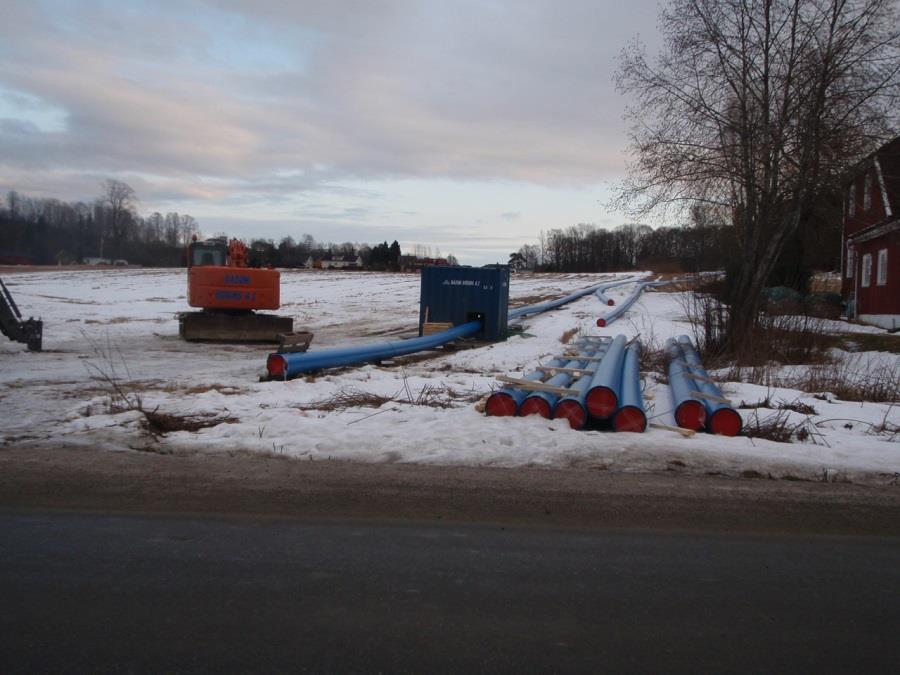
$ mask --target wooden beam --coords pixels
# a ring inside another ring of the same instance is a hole
[[[679,427],[658,423],[653,422],[648,424],[650,427],[657,428],[674,432],[688,438],[694,436],[696,432],[694,430],[686,429]]]
[[[582,375],[593,374],[594,371],[589,369],[581,369],[561,367],[537,366],[536,370],[549,373],[569,373],[579,377]]]
[[[502,375],[498,375],[495,379],[509,386],[526,390],[539,391],[557,394],[562,396],[571,395],[577,395],[581,393],[579,389],[574,389],[554,386],[531,380],[514,378]]]

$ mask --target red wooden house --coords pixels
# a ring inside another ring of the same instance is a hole
[[[900,137],[897,137],[861,162],[848,174],[845,187],[842,250],[842,294],[848,301],[848,315],[864,322],[890,329],[900,329]]]

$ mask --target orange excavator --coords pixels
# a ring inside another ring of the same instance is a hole
[[[249,268],[246,245],[238,239],[227,241],[224,237],[202,241],[193,240],[188,248],[188,305],[202,309],[198,312],[187,312],[179,315],[179,332],[181,337],[190,341],[279,342],[279,335],[292,333],[293,318],[256,312],[280,308],[280,273],[274,269]]]

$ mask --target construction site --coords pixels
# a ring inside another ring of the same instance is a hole
[[[4,271],[4,342],[0,344],[0,406],[3,410],[3,446],[82,447],[174,453],[257,453],[302,459],[482,466],[529,466],[777,477],[890,484],[900,472],[897,448],[900,415],[893,401],[844,400],[829,390],[803,390],[812,366],[772,365],[766,384],[741,381],[733,368],[709,367],[700,357],[688,311],[693,292],[677,275],[662,279],[650,273],[606,274],[510,274],[507,266],[425,268],[420,275],[250,269],[242,265],[237,245],[220,240],[193,244],[186,282],[184,270]],[[822,318],[821,327],[845,338],[844,348],[833,350],[846,379],[899,371],[897,351],[853,349],[853,342],[900,340],[879,328]]]

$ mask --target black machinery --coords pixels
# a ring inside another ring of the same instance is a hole
[[[23,321],[21,314],[8,289],[0,278],[0,331],[12,341],[25,343],[30,351],[42,351],[42,335],[43,321],[32,318]]]

